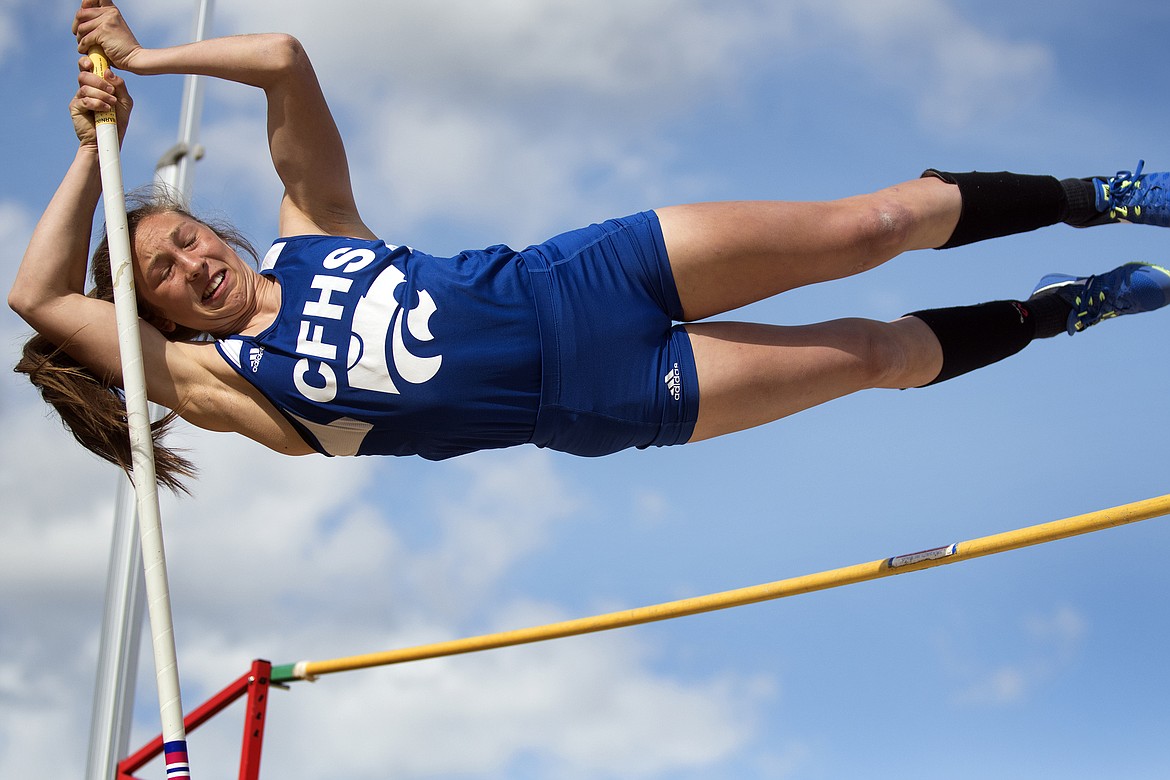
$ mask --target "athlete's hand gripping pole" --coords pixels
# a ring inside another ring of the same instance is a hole
[[[95,114],[95,121],[121,360],[132,455],[132,480],[135,487],[139,532],[141,538],[147,597],[168,780],[189,777],[184,723],[157,488],[156,474],[137,309],[121,166],[117,118],[113,109]],[[100,49],[93,48],[89,53],[95,74],[102,77],[110,65]]]

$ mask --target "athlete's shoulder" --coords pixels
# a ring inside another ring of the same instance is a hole
[[[218,349],[222,344],[235,342],[236,337],[219,342],[187,342],[174,345],[176,354],[180,355],[186,371],[192,374],[184,385],[177,410],[184,419],[198,427],[214,431],[240,433],[276,451],[291,455],[307,454],[313,451],[276,407],[261,391],[246,380],[228,361],[228,356]]]

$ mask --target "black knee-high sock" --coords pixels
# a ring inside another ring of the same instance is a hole
[[[942,347],[943,365],[938,376],[927,385],[936,384],[997,362],[1017,353],[1035,339],[1051,337],[1063,332],[1071,306],[1053,292],[1036,295],[1027,301],[997,301],[969,306],[927,310],[910,313],[930,327]]]
[[[1025,232],[1062,222],[1080,226],[1099,221],[1100,215],[1095,206],[1095,192],[1091,180],[1081,179],[1058,180],[1050,176],[1025,175],[1008,172],[981,172],[953,173],[929,169],[921,175],[935,177],[959,187],[962,200],[962,210],[958,224],[950,239],[940,249],[951,248],[987,239]]]
[[[979,241],[1033,230],[1058,223],[1064,219],[1068,201],[1064,186],[1055,177],[1017,174],[1008,172],[979,172],[953,173],[929,169],[921,175],[936,177],[959,187],[962,203],[960,219],[952,236],[940,249],[952,248]]]

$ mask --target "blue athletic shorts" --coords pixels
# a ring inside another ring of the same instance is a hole
[[[520,253],[533,279],[542,350],[543,380],[540,403],[532,443],[582,456],[601,456],[631,447],[666,446],[685,443],[692,435],[700,402],[695,363],[688,335],[678,322],[683,317],[657,214],[647,212],[566,233]]]

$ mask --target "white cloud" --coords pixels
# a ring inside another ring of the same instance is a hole
[[[548,454],[528,447],[511,453],[457,461],[452,476],[460,480],[433,494],[433,522],[437,522],[442,534],[439,550],[421,558],[415,576],[420,591],[434,593],[445,589],[472,596],[475,600],[461,606],[460,613],[473,612],[485,605],[475,594],[488,593],[515,564],[544,545],[550,536],[550,526],[569,517],[579,509],[581,500],[563,477],[555,472]]]
[[[1058,648],[1071,650],[1077,647],[1088,631],[1088,623],[1085,617],[1068,605],[1062,605],[1049,615],[1035,615],[1030,617],[1026,623],[1029,633],[1037,640]]]
[[[535,0],[454,0],[430,4],[398,3],[372,6],[356,0],[341,0],[327,5],[303,4],[287,8],[273,2],[240,4],[221,9],[221,27],[236,32],[267,30],[277,26],[302,38],[324,74],[347,94],[385,94],[387,90],[436,93],[435,99],[456,98],[482,105],[504,97],[512,101],[516,94],[551,94],[565,88],[647,109],[674,103],[688,95],[665,87],[691,87],[704,82],[731,82],[727,66],[732,53],[742,57],[762,41],[752,12],[674,0],[654,0],[634,5],[613,0],[546,3]],[[337,18],[346,18],[351,24],[335,24]]]
[[[7,199],[0,202],[0,241],[4,247],[9,248],[10,254],[6,254],[6,260],[0,266],[0,284],[5,292],[9,291],[16,272],[19,259],[31,236],[36,218],[25,205]],[[10,318],[14,324],[18,320],[5,305],[3,310],[5,319]]]
[[[1023,700],[1030,691],[1035,681],[1032,674],[1018,667],[1006,666],[987,671],[978,681],[973,683],[963,692],[958,695],[957,702],[964,705],[995,706],[1004,706],[1018,703]]]
[[[554,524],[569,522],[584,504],[573,485],[551,467],[555,459],[531,448],[435,465],[380,459],[281,458],[234,437],[187,431],[175,443],[191,447],[202,470],[194,499],[164,499],[163,514],[185,703],[189,710],[243,671],[256,655],[283,662],[365,652],[564,619],[555,605],[506,598],[500,584],[519,562],[542,548]],[[387,766],[402,776],[435,776],[536,762],[565,777],[663,776],[680,769],[718,765],[751,741],[758,709],[774,695],[771,681],[721,673],[698,679],[657,672],[653,648],[634,637],[615,634],[325,678],[274,699],[264,765],[312,775],[384,776]],[[15,705],[0,717],[0,732],[20,734],[20,724],[83,724],[88,716],[89,695],[47,696],[38,687],[48,675],[88,692],[92,677],[112,500],[111,469],[95,463],[90,475],[72,474],[71,490],[34,494],[59,474],[37,475],[36,464],[70,458],[76,446],[58,434],[35,459],[10,457],[4,465],[18,502],[5,534],[4,591],[23,594],[18,605],[4,603],[5,639],[0,698]],[[238,723],[229,712],[220,726],[203,728],[190,739],[204,771],[229,770],[238,750]],[[150,652],[144,643],[137,710],[140,723],[156,723]],[[29,769],[24,745],[0,770]],[[45,612],[67,618],[33,631]],[[293,747],[311,743],[324,746],[308,754]],[[37,418],[20,412],[6,423]],[[421,539],[407,539],[421,525]]]
[[[670,516],[670,503],[668,495],[662,491],[649,488],[639,488],[633,498],[635,521],[641,526],[648,528],[658,528],[663,526]]]
[[[745,84],[765,78],[783,82],[790,64],[826,56],[840,59],[874,89],[913,100],[922,123],[952,132],[975,120],[1006,116],[1044,90],[1053,71],[1051,54],[1040,44],[991,35],[942,0],[889,0],[729,7],[682,0],[545,3],[537,0],[471,0],[373,5],[352,0],[325,4],[246,3],[216,7],[215,34],[279,28],[299,36],[310,50],[347,142],[358,200],[369,225],[392,240],[409,243],[425,227],[446,229],[448,220],[488,242],[523,244],[594,219],[701,196],[682,175],[670,173],[676,153],[667,140],[675,123],[704,110],[721,111]],[[212,155],[198,173],[203,200],[233,199],[232,209],[244,208],[241,191],[262,207],[266,225],[278,197],[264,146],[260,108],[228,92],[219,93],[231,108],[205,112],[205,144]],[[188,35],[152,3],[127,13],[157,23],[170,22],[174,36]],[[466,248],[458,237],[455,245],[423,248],[444,253]]]
[[[18,32],[18,23],[14,18],[16,13],[14,0],[0,0],[0,64],[19,54],[20,38]]]
[[[309,777],[342,776],[349,778],[507,776],[523,767],[535,768],[538,776],[573,778],[667,777],[721,766],[755,739],[760,708],[776,697],[772,681],[722,672],[703,678],[682,680],[654,671],[645,645],[630,633],[598,636],[326,676],[313,683],[294,682],[288,692],[274,691],[270,697],[263,761],[265,772]],[[239,706],[189,735],[194,765],[207,774],[227,774],[239,754]],[[508,624],[541,622],[559,617],[542,606],[515,605],[502,611]],[[238,662],[229,675],[220,674],[221,685],[247,669],[247,662]],[[144,696],[145,721],[155,720],[149,691]],[[204,671],[197,663],[186,662],[187,673]],[[215,655],[230,658],[230,648],[220,647]]]
[[[838,4],[814,4],[824,16],[821,20],[823,36],[844,36],[854,44],[867,75],[881,87],[913,97],[921,121],[953,132],[976,120],[1005,116],[1036,98],[1050,84],[1056,66],[1050,48],[1038,42],[1013,40],[991,34],[942,0],[849,0]]]
[[[270,29],[275,18],[308,46],[345,134],[362,210],[376,230],[409,237],[428,221],[452,216],[488,232],[491,242],[544,239],[552,228],[575,227],[580,220],[610,216],[597,202],[601,193],[643,207],[662,201],[663,169],[671,154],[655,128],[692,110],[696,99],[735,88],[737,71],[761,53],[760,26],[746,22],[741,14],[707,9],[698,3],[548,3],[495,1],[373,6],[352,2],[277,8],[269,3],[224,7],[222,27],[234,31]],[[210,131],[208,138],[253,138],[226,129]],[[362,22],[343,26],[330,23],[340,16]],[[257,153],[250,142],[230,153]]]
[[[75,737],[88,733],[89,691],[88,684],[92,683],[92,667],[83,675],[77,675],[74,669],[46,666],[30,674],[28,665],[8,662],[4,666],[15,667],[20,676],[19,687],[15,690],[0,688],[0,775],[7,777],[40,777],[45,775],[47,766],[68,767],[75,776],[81,775],[86,759],[84,740]],[[74,735],[69,740],[62,740],[62,734]]]
[[[574,178],[586,165],[602,163],[584,147],[567,144],[564,138],[535,136],[515,118],[500,114],[475,116],[451,107],[427,105],[404,110],[388,107],[352,139],[353,157],[371,163],[355,176],[359,199],[376,229],[411,234],[429,219],[457,213],[460,221],[480,227],[493,243],[500,236],[543,237],[551,224],[575,225],[584,209],[584,194],[575,186]],[[498,239],[502,242],[517,243],[515,239]]]
[[[961,705],[998,707],[1014,705],[1028,700],[1036,689],[1049,683],[1064,672],[1076,658],[1088,628],[1087,620],[1070,606],[1062,605],[1045,614],[1029,614],[1022,619],[1021,641],[1012,646],[1018,657],[1007,662],[989,665],[980,659],[964,656],[958,675],[964,679],[962,689],[955,695],[955,702]]]
[[[208,89],[209,97],[224,97],[213,105],[219,110],[205,113],[198,140],[206,150],[205,157],[194,167],[194,200],[195,211],[215,217],[222,210],[247,208],[274,225],[282,192],[281,184],[273,169],[267,144],[263,103],[245,102],[242,107],[234,103],[231,89]]]
[[[480,606],[510,567],[545,543],[550,526],[579,509],[572,487],[553,471],[547,454],[531,449],[469,457],[437,465],[381,458],[284,458],[236,437],[190,432],[203,473],[193,486],[197,497],[172,501],[164,510],[178,588],[191,588],[201,610],[219,620],[245,586],[256,603],[293,608],[323,600],[348,611],[391,604],[401,621],[407,616],[447,614],[448,591],[469,600],[450,619]],[[409,546],[399,529],[425,526],[434,540]],[[407,588],[417,592],[410,607],[394,605],[393,593]],[[204,566],[211,560],[223,576],[208,583]],[[248,627],[243,622],[230,625],[238,631]],[[262,539],[263,550],[252,547]]]
[[[116,472],[97,458],[82,451],[24,378],[8,372],[0,382],[0,422],[4,427],[7,441],[20,443],[0,449],[0,492],[4,497],[5,522],[4,544],[0,546],[0,591],[29,597],[38,594],[55,603],[55,608],[66,608],[76,592],[104,569],[104,555],[95,559],[93,551],[104,547],[103,535],[109,534],[104,524],[111,515]],[[22,598],[0,603],[0,616],[34,622],[43,604],[28,604]],[[22,338],[13,332],[12,341]]]
[[[611,634],[401,666],[378,672],[358,672],[325,677],[310,689],[298,688],[273,706],[290,709],[280,733],[273,733],[270,749],[276,766],[285,761],[283,746],[303,743],[309,737],[321,745],[360,744],[364,749],[297,756],[297,768],[311,776],[332,773],[354,778],[387,776],[424,777],[505,772],[521,763],[535,763],[542,777],[635,777],[668,776],[674,771],[716,766],[752,739],[756,708],[773,694],[770,682],[726,676],[683,683],[651,671],[644,646],[631,635]],[[501,619],[508,626],[532,624],[555,618],[546,608],[518,607],[509,608]]]

